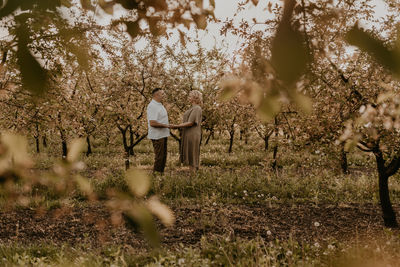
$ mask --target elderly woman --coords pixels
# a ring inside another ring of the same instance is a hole
[[[191,105],[190,109],[185,112],[183,116],[183,123],[176,125],[172,128],[182,128],[181,142],[180,153],[180,159],[183,164],[193,169],[197,170],[199,167],[200,150],[201,132],[202,113],[202,109],[200,106],[202,103],[202,93],[197,90],[194,90],[189,93],[188,100],[192,105]]]

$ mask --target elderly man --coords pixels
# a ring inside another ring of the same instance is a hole
[[[167,154],[167,137],[170,136],[170,127],[168,119],[168,115],[166,110],[162,103],[165,97],[164,91],[160,88],[155,88],[152,92],[153,99],[149,104],[147,108],[148,132],[148,138],[152,140],[155,155],[154,166],[153,171],[163,173],[166,164]]]

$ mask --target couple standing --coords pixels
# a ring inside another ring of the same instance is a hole
[[[148,134],[148,138],[152,140],[155,156],[154,166],[153,171],[163,173],[166,164],[167,152],[167,137],[170,136],[170,129],[182,129],[180,152],[180,162],[187,166],[196,171],[199,167],[201,132],[202,110],[200,106],[202,103],[202,93],[196,90],[194,90],[189,93],[188,100],[191,105],[190,109],[185,112],[183,116],[183,123],[177,125],[169,124],[168,114],[163,104],[165,93],[161,88],[155,88],[152,92],[152,99],[147,108]]]

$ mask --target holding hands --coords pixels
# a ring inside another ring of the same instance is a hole
[[[179,125],[174,124],[170,124],[168,125],[169,127],[167,128],[174,129],[179,129],[180,128]]]

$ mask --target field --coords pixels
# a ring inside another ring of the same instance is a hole
[[[195,266],[368,266],[398,266],[400,247],[400,232],[395,229],[384,229],[378,199],[377,176],[373,159],[367,153],[357,152],[349,154],[350,175],[341,174],[339,162],[332,150],[314,150],[310,147],[298,148],[292,144],[280,144],[278,152],[278,169],[271,169],[272,151],[263,151],[263,145],[254,135],[246,145],[244,141],[236,140],[233,153],[227,154],[228,140],[220,136],[206,145],[202,145],[201,168],[196,174],[178,165],[177,142],[170,138],[167,168],[164,176],[151,174],[153,157],[151,144],[147,139],[135,148],[135,156],[131,157],[134,167],[148,172],[152,179],[152,187],[147,197],[155,194],[175,212],[176,220],[174,227],[166,227],[157,222],[162,247],[152,250],[144,235],[124,225],[111,227],[109,211],[100,202],[95,204],[87,201],[78,191],[62,202],[43,188],[36,189],[41,198],[37,198],[26,207],[2,210],[0,216],[0,259],[3,266],[33,265],[38,266]],[[126,189],[123,154],[118,143],[106,145],[103,140],[94,141],[94,154],[87,157],[81,155],[86,167],[81,174],[89,179],[98,196],[104,196],[109,188]],[[31,152],[36,161],[36,169],[45,173],[59,157],[60,152],[50,147],[37,155]],[[399,213],[400,183],[397,175],[390,179],[391,196],[395,210]],[[47,208],[37,210],[38,206]]]

